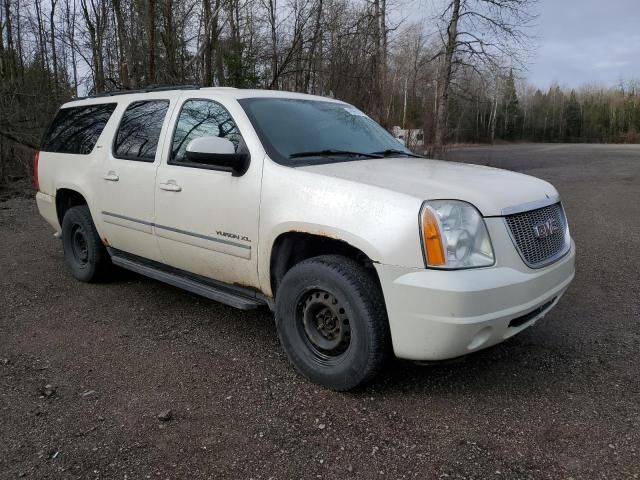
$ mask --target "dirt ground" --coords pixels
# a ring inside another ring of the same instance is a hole
[[[576,280],[558,306],[541,322],[507,342],[454,363],[425,366],[393,361],[376,382],[362,391],[342,395],[309,384],[290,368],[279,346],[271,315],[266,311],[245,313],[129,273],[108,284],[89,285],[76,282],[64,268],[61,243],[38,215],[33,199],[11,194],[0,197],[0,478],[225,478],[234,479],[347,478],[477,478],[588,478],[619,479],[640,477],[640,146],[523,145],[453,149],[449,157],[525,172],[553,182],[562,194],[578,250]],[[157,415],[170,408],[172,418],[162,421]]]

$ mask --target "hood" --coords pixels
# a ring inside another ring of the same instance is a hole
[[[550,198],[557,195],[555,188],[548,182],[526,175],[490,167],[437,160],[401,157],[332,163],[297,167],[307,171],[379,187],[417,197],[423,200],[448,199],[462,200],[471,203],[485,216],[501,216],[503,209]]]

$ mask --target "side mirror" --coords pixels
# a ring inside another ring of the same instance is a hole
[[[227,171],[231,172],[233,176],[241,176],[247,171],[250,161],[250,157],[248,153],[236,153],[234,144],[227,139],[215,136],[204,136],[190,141],[186,149],[186,156],[189,161],[212,167],[213,169]]]

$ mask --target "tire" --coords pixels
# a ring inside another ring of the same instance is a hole
[[[337,255],[328,255],[311,258],[297,264],[286,273],[277,291],[276,306],[276,325],[281,344],[294,368],[310,381],[337,391],[345,391],[364,385],[376,375],[386,359],[389,349],[390,337],[385,305],[380,287],[371,274],[353,260]]]
[[[65,262],[76,279],[85,282],[94,282],[106,279],[111,270],[111,264],[110,257],[98,234],[87,206],[77,206],[71,208],[65,213],[62,224],[62,237]]]

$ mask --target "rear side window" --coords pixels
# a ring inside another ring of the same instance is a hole
[[[48,152],[86,155],[91,153],[112,113],[116,107],[115,103],[103,104],[65,108],[59,110],[45,136],[40,150]]]
[[[157,147],[162,127],[169,105],[169,100],[154,100],[134,102],[129,105],[124,113],[114,140],[113,151],[115,157],[123,159],[150,162],[154,161]]]

